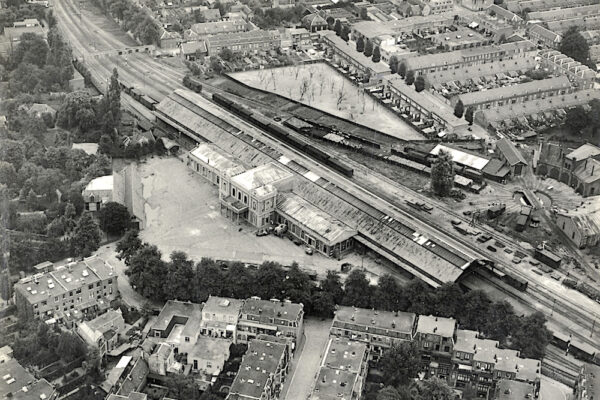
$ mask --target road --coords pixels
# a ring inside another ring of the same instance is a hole
[[[106,22],[100,24],[90,11],[82,10],[78,19],[72,0],[66,0],[56,4],[55,12],[61,28],[73,47],[75,53],[81,55],[98,82],[104,82],[108,80],[113,67],[118,67],[122,79],[146,92],[159,101],[174,89],[181,87],[181,79],[185,73],[183,69],[166,65],[162,62],[144,54],[132,56],[125,60],[116,56],[97,58],[93,57],[93,53],[101,50],[123,47],[126,43],[115,38],[103,29]],[[447,233],[451,228],[443,226],[444,217],[437,216],[433,217],[399,208],[403,198],[410,197],[423,199],[422,195],[411,191],[396,183],[392,184],[363,166],[356,166],[357,175],[352,182],[322,166],[303,155],[291,151],[294,157],[301,157],[307,166],[349,192],[369,201],[378,208],[401,221],[414,221],[413,226],[431,237],[440,238],[462,252],[475,258],[497,258],[498,254],[491,255],[474,243]],[[564,317],[577,316],[576,325],[582,325],[582,331],[588,330],[595,315],[599,314],[591,304],[575,304],[562,293],[542,282],[534,289],[539,297],[528,299],[535,306],[544,296],[546,304],[556,297],[557,303],[555,315],[560,314]],[[260,131],[253,129],[253,133],[278,149],[283,148],[281,144],[267,137]],[[379,187],[379,191],[374,193],[371,187],[366,188],[357,181],[368,179]],[[454,215],[447,205],[436,204],[445,216]],[[507,268],[511,267],[516,274],[520,270],[504,260],[500,260]],[[133,101],[124,95],[127,104],[132,108]],[[530,275],[524,275],[530,280],[538,278]],[[90,43],[93,43],[94,51],[90,51]],[[436,203],[427,197],[427,203]]]
[[[295,358],[292,364],[292,370],[282,389],[281,398],[288,400],[300,400],[307,399],[311,393],[312,387],[317,376],[321,362],[324,350],[329,338],[329,330],[331,326],[332,320],[328,319],[323,321],[319,319],[311,318],[305,318],[304,324],[305,338],[299,357]],[[297,367],[301,364],[301,368]]]

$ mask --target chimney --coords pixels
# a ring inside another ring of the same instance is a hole
[[[437,332],[437,327],[438,326],[434,327],[433,331],[434,333]]]

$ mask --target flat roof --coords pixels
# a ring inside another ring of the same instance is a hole
[[[587,143],[582,145],[576,149],[567,154],[565,157],[573,160],[578,161],[586,159],[590,157],[594,157],[600,155],[600,147]]]
[[[187,357],[198,358],[204,360],[217,360],[224,359],[229,352],[229,348],[232,342],[228,339],[218,338],[214,338],[200,335],[197,340],[196,343]]]
[[[430,151],[430,154],[438,155],[440,151],[444,151],[449,153],[452,157],[453,161],[459,164],[467,166],[476,170],[482,170],[487,164],[490,160],[486,158],[479,156],[457,149],[442,144],[438,144],[435,148]]]
[[[372,327],[376,327],[390,331],[394,331],[412,335],[414,324],[417,317],[415,313],[382,311],[370,309],[340,306],[335,313],[334,320],[343,323],[351,324],[355,326]]]
[[[290,321],[297,321],[303,312],[303,305],[286,301],[264,300],[256,298],[249,298],[244,301],[241,311],[242,314],[247,314],[259,316],[260,320],[266,322],[276,319]]]
[[[174,300],[169,300],[163,307],[151,329],[160,330],[166,330],[173,318],[177,317],[181,317],[193,320],[197,320],[199,322],[202,318],[202,304],[198,304],[189,302],[185,302]]]
[[[232,178],[231,182],[249,192],[255,189],[271,184],[275,184],[284,180],[291,178],[293,174],[279,166],[275,162],[271,162],[246,171]]]
[[[436,23],[453,23],[455,12],[447,12],[445,13],[436,14],[425,16],[415,16],[398,20],[393,20],[385,22],[371,21],[362,21],[357,23],[352,26],[352,29],[358,32],[362,35],[370,39],[379,36],[387,34],[392,34],[406,32],[413,29],[417,26],[425,26],[432,25]]]
[[[428,316],[420,315],[418,319],[417,328],[418,333],[430,334],[434,334],[439,335],[443,337],[453,337],[455,329],[457,324],[456,320],[452,318],[448,318],[433,316]]]
[[[280,195],[277,205],[277,211],[294,220],[300,224],[302,228],[308,230],[324,239],[330,246],[348,239],[356,235],[357,231],[314,206],[296,194],[289,193]]]
[[[113,191],[113,175],[108,175],[92,179],[86,186],[84,190],[87,191]]]
[[[108,323],[115,319],[123,318],[120,308],[119,310],[109,309],[109,310],[95,318],[90,321],[82,322],[90,328],[94,330],[98,330],[102,332],[107,331],[114,328],[111,326],[107,326],[107,322]]]
[[[330,400],[351,399],[354,391],[354,387],[355,383],[358,378],[358,374],[353,372],[345,371],[326,367],[320,368],[320,370],[312,392],[311,391],[310,400]]]
[[[366,359],[367,346],[366,343],[357,341],[352,341],[348,339],[336,337],[332,337],[329,341],[320,367],[325,367],[357,373],[361,371],[362,366]]]
[[[231,157],[213,143],[202,143],[188,153],[193,157],[210,166],[220,171],[230,170],[235,173],[240,173],[245,170],[244,166],[236,160]]]
[[[234,315],[238,316],[242,308],[243,304],[243,300],[214,296],[209,296],[203,307],[203,313],[216,314],[227,314]]]

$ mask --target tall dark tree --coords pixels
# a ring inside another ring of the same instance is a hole
[[[131,221],[131,217],[126,207],[121,204],[114,202],[107,202],[100,210],[98,214],[101,229],[105,232],[112,235],[121,235],[130,227]]]
[[[371,301],[371,296],[372,288],[364,272],[358,269],[356,269],[351,271],[346,280],[344,288],[345,294],[342,303],[345,305],[366,308],[370,307]]]
[[[487,320],[482,329],[482,332],[491,339],[497,340],[501,343],[505,343],[507,338],[515,331],[519,324],[519,322],[514,312],[512,305],[506,301],[492,303],[489,308],[489,313]]]
[[[255,279],[257,290],[257,295],[264,299],[276,298],[281,300],[285,294],[286,285],[285,284],[285,273],[277,264],[270,262],[264,262],[259,268],[256,274]]]
[[[167,280],[167,267],[162,259],[162,255],[156,246],[145,244],[130,258],[129,266],[125,273],[129,278],[130,282],[136,291],[145,297],[151,299],[161,301],[166,298],[164,291],[165,289],[164,284]]]
[[[462,118],[464,113],[464,105],[462,101],[462,100],[459,99],[457,103],[455,105],[454,111],[454,115],[458,118]]]
[[[207,300],[209,296],[221,296],[223,289],[223,276],[220,268],[216,265],[214,261],[210,259],[203,258],[196,266],[195,291],[194,298],[194,302],[203,302]]]
[[[367,9],[364,7],[363,6],[360,10],[359,14],[361,19],[364,20],[369,20]]]
[[[474,107],[472,106],[470,106],[466,109],[464,117],[465,119],[469,124],[469,125],[473,125],[474,119]]]
[[[365,43],[364,55],[367,57],[371,57],[373,54],[373,45],[371,41],[367,39]]]
[[[252,290],[254,286],[254,278],[248,269],[241,263],[232,263],[224,275],[223,279],[224,289],[223,295],[226,296],[236,298],[248,298],[255,294]]]
[[[402,400],[402,398],[400,394],[396,388],[392,386],[385,386],[385,387],[381,389],[377,392],[376,399],[377,400]]]
[[[184,301],[191,301],[194,288],[194,279],[195,275],[194,268],[194,262],[188,258],[184,252],[178,251],[174,251],[170,256],[170,261],[167,265],[168,272],[164,284],[164,291],[167,299],[174,299]]]
[[[340,37],[346,42],[348,42],[349,41],[350,29],[348,25],[343,25]]]
[[[396,55],[392,55],[390,58],[389,63],[390,69],[392,74],[394,74],[398,73],[398,59]]]
[[[423,399],[438,400],[450,400],[454,399],[454,394],[453,390],[446,381],[440,378],[436,377],[431,377],[431,378],[421,381],[420,394]]]
[[[396,387],[406,385],[417,376],[419,371],[420,359],[420,355],[417,346],[414,342],[401,342],[385,350],[378,363],[378,368],[382,371],[384,384]]]
[[[364,39],[361,37],[360,36],[356,42],[356,50],[361,53],[364,52],[365,48],[365,46]]]
[[[99,247],[101,239],[100,232],[98,225],[90,213],[85,213],[79,219],[72,238],[71,239],[71,243],[72,249],[75,255],[82,257],[90,256],[92,252],[97,250]]]
[[[589,61],[589,44],[581,34],[577,26],[572,26],[563,36],[560,44],[559,51],[579,62],[586,65]]]
[[[328,270],[325,279],[320,282],[320,287],[322,291],[331,295],[333,300],[335,304],[341,304],[344,294],[343,288],[340,277],[338,271]]]
[[[395,278],[389,274],[385,274],[380,277],[374,292],[373,301],[373,306],[375,309],[389,311],[401,311],[401,306],[399,302],[401,298],[401,289]]]
[[[571,108],[567,110],[566,116],[564,124],[574,133],[578,133],[589,125],[590,121],[589,120],[588,113],[580,106],[576,106],[578,107]]]
[[[326,318],[332,317],[335,310],[335,303],[331,294],[327,292],[323,291],[319,291],[314,293],[311,300],[312,304],[312,309],[313,313],[319,316]]]
[[[455,175],[452,157],[448,152],[440,151],[438,154],[436,159],[431,168],[431,186],[435,194],[439,196],[448,196],[453,188],[454,177]]]
[[[334,30],[337,36],[341,36],[342,30],[342,25],[340,19],[336,20],[334,27]]]
[[[544,356],[546,348],[552,337],[552,333],[546,328],[546,317],[540,312],[536,312],[523,318],[520,322],[520,326],[513,335],[514,343],[517,348],[520,352],[522,357],[527,358],[542,359]]]
[[[414,84],[416,92],[420,92],[424,90],[425,88],[425,80],[423,75],[416,76]]]
[[[117,245],[116,250],[118,254],[117,258],[124,261],[125,265],[129,265],[131,257],[141,248],[143,244],[139,237],[139,232],[136,230],[129,230],[124,236]]]
[[[381,55],[380,51],[379,46],[375,46],[373,51],[372,60],[375,63],[379,63],[381,59]]]
[[[406,64],[403,62],[399,62],[398,69],[398,74],[404,79],[406,75],[407,69]]]
[[[326,20],[326,21],[328,25],[328,29],[330,30],[334,30],[335,20],[332,16],[328,16]]]
[[[405,77],[405,83],[410,86],[410,85],[414,84],[415,80],[415,74],[413,70],[410,70],[406,72]]]

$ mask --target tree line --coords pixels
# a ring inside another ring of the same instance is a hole
[[[433,315],[456,318],[462,329],[472,329],[483,333],[486,337],[497,340],[503,345],[520,350],[524,357],[541,358],[552,334],[545,327],[545,317],[539,313],[524,317],[517,316],[508,301],[494,302],[481,290],[464,292],[458,284],[448,284],[435,289],[416,279],[405,285],[400,285],[395,278],[388,274],[382,275],[376,285],[372,285],[362,270],[356,269],[351,271],[343,283],[339,272],[330,270],[321,282],[315,282],[295,264],[287,268],[273,262],[265,262],[255,270],[246,267],[241,263],[229,263],[224,266],[211,259],[204,258],[196,264],[183,252],[175,251],[166,262],[157,247],[141,241],[136,231],[129,231],[117,246],[118,257],[128,266],[126,272],[132,285],[142,295],[153,300],[163,301],[174,299],[198,303],[206,301],[209,295],[230,297],[243,299],[256,295],[264,299],[288,299],[296,303],[303,303],[306,314],[327,317],[332,316],[336,305],[351,306],[389,311],[405,311],[423,315]]]
[[[565,126],[570,129],[572,133],[577,134],[583,131],[588,131],[595,136],[600,129],[600,100],[596,99],[591,100],[587,109],[582,106],[578,106],[567,110],[565,120]]]
[[[105,14],[118,20],[122,29],[129,32],[144,45],[154,44],[158,45],[160,40],[161,28],[147,12],[130,0],[92,0],[93,4],[100,8]]]

